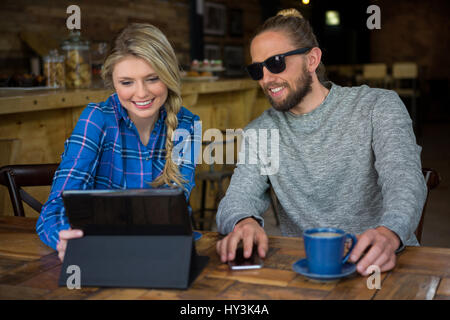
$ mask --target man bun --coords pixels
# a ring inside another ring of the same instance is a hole
[[[301,13],[297,10],[294,8],[289,8],[291,9],[286,9],[280,10],[277,14],[277,16],[292,17],[296,17],[302,19],[303,19],[303,17]]]

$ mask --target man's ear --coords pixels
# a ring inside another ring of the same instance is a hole
[[[322,53],[320,48],[316,47],[315,47],[310,50],[310,51],[306,56],[307,66],[306,64],[307,71],[312,72],[310,73],[315,72],[321,61],[321,59]]]

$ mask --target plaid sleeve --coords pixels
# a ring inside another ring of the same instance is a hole
[[[47,245],[55,249],[59,239],[59,232],[70,228],[65,212],[62,196],[62,190],[79,190],[92,189],[100,151],[105,136],[104,123],[104,115],[98,105],[90,104],[83,111],[71,135],[65,142],[65,149],[62,155],[62,159],[54,177],[49,197],[42,209],[36,225],[36,230],[41,240]]]

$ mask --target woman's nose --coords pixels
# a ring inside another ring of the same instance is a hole
[[[148,96],[149,95],[149,91],[147,87],[143,81],[138,81],[137,84],[137,89],[136,96],[140,98],[144,98]]]

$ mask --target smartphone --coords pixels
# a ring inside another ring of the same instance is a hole
[[[257,247],[254,247],[251,254],[250,258],[244,258],[243,252],[243,248],[241,247],[236,250],[235,260],[229,261],[228,260],[228,264],[231,270],[238,270],[257,269],[262,268],[263,264],[262,260],[259,256],[257,252]]]

